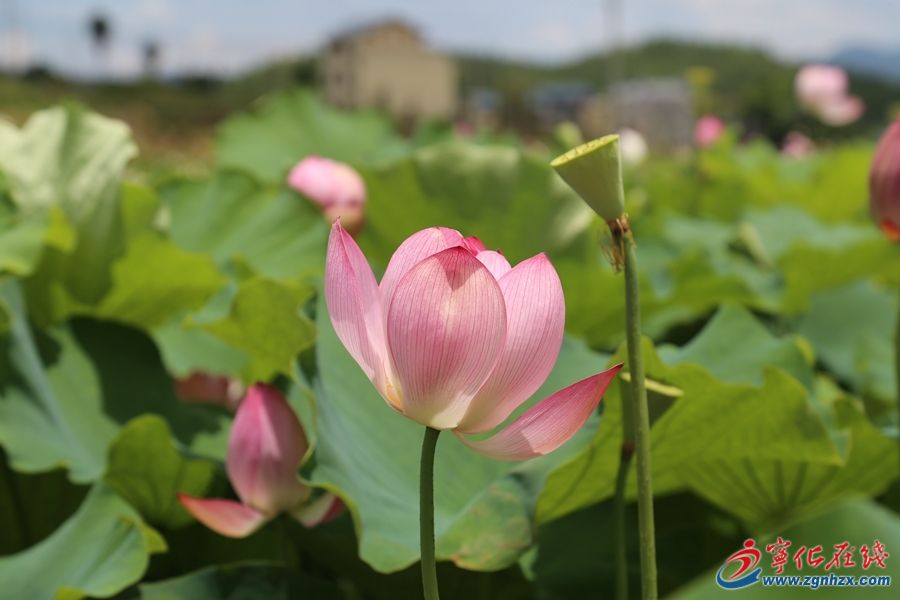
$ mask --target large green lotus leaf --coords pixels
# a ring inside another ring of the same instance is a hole
[[[852,225],[847,223],[829,224],[823,223],[797,206],[787,205],[778,205],[766,211],[752,210],[746,216],[746,222],[752,225],[767,258],[777,262],[795,246],[799,245],[826,250],[841,250],[874,237],[874,229],[869,225]]]
[[[894,246],[873,232],[870,236],[855,245],[842,249],[828,250],[799,246],[795,248],[783,258],[780,265],[785,282],[785,295],[782,309],[789,314],[796,314],[809,309],[812,295],[820,291],[833,289],[850,284],[868,276],[882,277],[894,282],[900,281],[900,254]]]
[[[27,213],[61,206],[77,234],[76,247],[69,253],[48,253],[32,286],[32,295],[54,295],[49,301],[49,318],[59,318],[66,313],[66,303],[74,302],[89,303],[97,300],[107,291],[110,281],[109,264],[121,253],[124,241],[119,198],[122,173],[127,163],[137,152],[126,125],[73,107],[47,109],[34,114],[15,138],[13,146],[0,154],[0,170],[4,171],[9,182],[11,197],[20,210]]]
[[[227,282],[208,255],[187,253],[157,233],[145,233],[131,240],[124,256],[114,264],[112,269],[113,287],[96,308],[95,315],[101,318],[119,321],[147,329],[154,328],[185,312],[199,308],[220,288]]]
[[[322,302],[317,309],[319,337],[317,348],[318,369],[316,426],[318,443],[315,464],[310,476],[311,482],[338,493],[351,510],[358,535],[360,557],[378,571],[391,572],[407,567],[418,559],[418,465],[424,428],[397,414],[388,407],[336,337]],[[445,433],[439,441],[435,468],[436,536],[437,556],[442,560],[450,560],[468,569],[495,570],[513,563],[531,543],[530,511],[534,493],[548,470],[586,439],[575,439],[552,455],[523,464],[494,461],[478,455],[458,442],[453,435]],[[534,398],[542,397],[604,367],[606,358],[590,352],[581,344],[567,341],[553,372]],[[585,429],[597,427],[594,420]]]
[[[555,174],[544,157],[524,153],[512,147],[485,146],[453,141],[419,149],[411,158],[382,169],[372,169],[364,171],[368,192],[365,227],[358,239],[368,258],[383,268],[393,252],[406,237],[421,229],[438,225],[459,229],[463,234],[479,236],[488,247],[500,249],[513,264],[543,251],[556,258],[577,240],[585,241],[584,233],[594,218],[593,213]],[[584,255],[583,246],[578,246],[578,256]]]
[[[313,345],[316,337],[316,327],[302,312],[302,307],[314,294],[316,290],[312,286],[287,282],[280,282],[260,277],[254,277],[241,282],[230,309],[229,314],[220,320],[195,325],[248,355],[249,359],[245,374],[246,381],[265,381],[276,373],[291,374],[291,365],[297,354]]]
[[[201,599],[234,600],[254,598],[265,598],[269,600],[288,600],[303,599],[340,600],[347,598],[339,585],[282,565],[262,563],[240,563],[232,565],[207,567],[201,570],[171,579],[141,584],[133,594],[129,593],[124,597],[147,600],[182,600]]]
[[[870,169],[873,150],[873,145],[866,143],[840,145],[823,153],[810,177],[801,185],[790,188],[784,199],[800,206],[815,217],[828,222],[868,221],[868,176]]]
[[[36,474],[17,473],[8,466],[6,454],[0,452],[0,516],[0,556],[9,555],[25,549],[46,538],[74,513],[84,498],[88,490],[85,486],[75,485],[68,481],[66,471],[59,470]]]
[[[796,330],[810,340],[823,363],[840,378],[850,384],[855,392],[880,399],[884,404],[882,412],[895,403],[896,391],[892,338],[890,334],[895,328],[897,309],[896,295],[886,292],[867,281],[859,281],[828,291],[819,292],[811,298],[809,310],[799,319]]]
[[[148,566],[151,554],[166,551],[166,545],[161,536],[142,521],[138,513],[108,488],[98,484],[91,491],[77,512],[47,539],[20,553],[0,559],[0,579],[3,583],[4,594],[11,598],[55,598],[61,600],[73,600],[88,596],[104,598],[110,597],[141,579]]]
[[[848,456],[839,464],[829,464],[795,459],[789,455],[776,460],[754,458],[737,461],[709,457],[684,465],[681,474],[692,489],[712,502],[736,515],[754,531],[769,531],[806,515],[813,514],[843,498],[861,495],[873,496],[883,492],[900,473],[896,441],[886,436],[869,422],[862,410],[847,397],[838,397],[830,402],[828,409],[834,413],[833,426],[847,436]]]
[[[189,251],[209,254],[220,266],[239,258],[259,274],[278,279],[321,273],[324,263],[324,252],[327,227],[319,209],[293,192],[264,186],[244,172],[227,170],[215,172],[211,178],[202,180],[176,180],[163,185],[161,193],[170,213],[170,235],[177,244]]]
[[[659,358],[648,339],[644,342],[644,353],[647,376],[651,381],[650,410],[654,419],[651,430],[654,492],[661,495],[687,486],[682,472],[686,465],[712,458],[735,462],[792,458],[813,463],[840,464],[841,458],[824,424],[807,398],[808,390],[796,379],[780,368],[765,367],[762,361],[750,361],[743,377],[761,381],[760,385],[730,383],[717,378],[701,366],[691,363],[670,366]],[[603,421],[593,443],[585,452],[551,474],[537,504],[538,522],[546,522],[612,496],[622,437],[621,388],[615,385],[609,392]],[[628,489],[630,496],[634,491],[633,466]],[[582,481],[591,481],[593,485],[583,485]]]
[[[234,116],[223,123],[217,131],[216,156],[220,165],[245,169],[266,181],[279,183],[284,180],[289,169],[306,156],[313,154],[355,164],[371,164],[389,161],[407,152],[407,143],[394,133],[390,123],[382,116],[372,111],[348,112],[337,110],[326,105],[313,93],[299,88],[277,94],[267,99],[254,111]]]
[[[847,542],[858,549],[862,544],[871,547],[875,539],[883,543],[890,554],[900,545],[900,516],[871,501],[855,499],[790,527],[756,539],[756,547],[761,549],[763,576],[775,574],[771,564],[771,555],[765,552],[765,546],[779,536],[792,543],[788,550],[791,557],[802,546],[810,548],[821,544],[826,562],[832,558],[835,544]],[[861,569],[859,552],[855,551],[853,557],[858,566],[825,572],[822,565],[817,570],[805,565],[803,570],[798,570],[792,560],[787,561],[784,575],[826,575],[830,573],[857,576],[892,576],[894,583],[900,575],[900,562],[892,556],[885,560],[886,570],[874,565],[867,570]],[[723,590],[716,585],[715,574],[720,567],[721,563],[713,565],[710,570],[669,597],[679,600],[703,600],[709,598],[732,598],[736,592]],[[895,598],[896,590],[891,587],[869,587],[864,588],[817,587],[814,596],[836,599],[855,598]],[[774,598],[795,598],[804,594],[796,587],[767,587],[759,583],[738,591],[741,598],[763,599]],[[736,546],[720,556],[723,562],[730,553],[740,548]]]
[[[608,500],[539,526],[535,547],[519,562],[537,590],[535,597],[552,599],[615,598],[616,547],[615,528],[615,511],[612,500]],[[681,493],[654,499],[654,509],[659,593],[663,597],[687,580],[705,571],[708,565],[720,561],[745,539],[736,521],[690,493]],[[637,596],[640,585],[639,536],[636,503],[626,505],[627,567],[631,597]],[[686,542],[691,550],[686,551]]]
[[[70,251],[75,244],[75,233],[67,221],[64,211],[59,206],[30,212],[18,211],[14,207],[0,205],[0,274],[7,273],[17,276],[29,276],[36,268],[46,245],[62,251]]]
[[[185,458],[174,445],[169,427],[165,421],[156,415],[144,415],[134,419],[125,425],[110,446],[108,463],[104,481],[107,485],[130,503],[150,524],[169,528],[182,526],[194,521],[177,500],[176,493],[182,492],[195,496],[204,496],[214,479],[216,472],[216,465],[210,461]]]
[[[185,326],[183,322],[175,320],[155,329],[152,334],[161,354],[163,362],[172,376],[185,377],[195,372],[202,372],[224,375],[239,376],[246,371],[250,360],[247,354],[227,344],[219,338],[204,330]]]
[[[114,324],[83,319],[39,333],[31,330],[25,317],[25,307],[15,282],[7,281],[0,288],[0,299],[11,317],[9,333],[0,342],[0,369],[3,385],[0,389],[0,443],[4,446],[15,469],[27,472],[40,472],[63,466],[69,469],[72,481],[83,482],[96,480],[105,470],[108,444],[115,438],[121,425],[136,416],[148,412],[166,415],[180,442],[217,457],[224,447],[227,417],[204,407],[185,405],[176,399],[170,377],[162,367],[158,353],[149,338],[136,330]]]
[[[729,303],[721,308],[698,335],[683,347],[665,346],[659,348],[659,354],[663,361],[671,365],[693,363],[704,367],[715,377],[725,382],[759,385],[763,383],[765,366],[777,365],[792,375],[809,389],[813,386],[812,358],[804,352],[806,347],[800,339],[788,337],[777,339],[745,309]]]

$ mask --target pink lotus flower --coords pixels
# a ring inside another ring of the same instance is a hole
[[[333,225],[328,246],[325,287],[326,303],[337,335],[388,404],[399,413],[423,425],[440,430],[452,430],[465,444],[488,456],[519,461],[551,452],[570,438],[593,412],[621,365],[579,381],[539,402],[500,432],[484,440],[471,440],[466,434],[487,432],[499,425],[540,387],[554,366],[563,339],[564,299],[558,275],[543,253],[512,267],[501,253],[490,251],[476,238],[465,238],[454,229],[430,228],[410,236],[395,252],[379,285],[358,245],[338,222]]]
[[[696,122],[694,132],[694,140],[696,145],[701,148],[707,147],[713,144],[722,136],[725,131],[725,125],[718,117],[711,115],[705,115]]]
[[[310,503],[311,490],[300,481],[297,472],[308,449],[306,437],[296,416],[281,393],[272,386],[257,384],[252,386],[239,407],[230,433],[226,464],[229,478],[241,501],[197,498],[179,492],[178,497],[185,509],[206,526],[222,535],[230,537],[246,537],[258,529],[266,522],[284,511],[309,527],[331,519],[338,515],[344,506],[335,496],[327,493]]]
[[[189,402],[221,405],[231,410],[235,410],[243,396],[244,392],[243,385],[236,379],[227,376],[213,375],[202,372],[194,372],[186,377],[177,379],[175,383],[176,394],[182,401]]]
[[[290,172],[287,179],[288,185],[320,206],[330,222],[340,217],[348,229],[355,232],[362,226],[366,199],[365,185],[359,174],[350,165],[313,155],[299,162]]]
[[[844,96],[822,104],[818,109],[817,115],[822,122],[831,126],[843,126],[854,122],[860,118],[866,109],[863,100],[854,96]]]
[[[900,118],[897,118],[888,128],[881,138],[872,162],[869,179],[870,189],[870,206],[873,217],[887,237],[892,241],[896,242],[900,241]]]
[[[839,126],[851,123],[859,118],[864,111],[864,103],[860,98],[848,95],[848,77],[846,72],[839,67],[827,65],[808,65],[799,70],[795,78],[795,93],[800,104],[828,125]]]
[[[785,156],[793,158],[800,158],[811,154],[815,149],[815,145],[809,137],[797,131],[790,131],[787,135],[781,149],[781,153]]]

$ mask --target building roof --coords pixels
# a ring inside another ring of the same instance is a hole
[[[354,25],[338,32],[330,39],[331,43],[347,41],[357,38],[377,30],[389,27],[398,27],[406,30],[417,38],[421,37],[420,33],[417,27],[399,17],[392,17],[374,21],[370,21]]]

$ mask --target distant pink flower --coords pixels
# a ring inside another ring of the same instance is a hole
[[[701,148],[708,147],[717,141],[725,131],[725,126],[721,119],[712,115],[705,115],[696,122],[694,130],[694,140],[696,145]]]
[[[849,80],[846,71],[837,66],[813,64],[801,68],[795,78],[795,93],[800,104],[819,118],[824,123],[834,126],[846,125],[858,119],[864,113],[864,104],[860,98],[848,95]]]
[[[473,125],[469,121],[463,120],[458,120],[454,125],[454,132],[456,136],[465,138],[469,138],[473,137],[475,133],[475,129]]]
[[[853,96],[847,96],[825,103],[819,107],[818,116],[823,123],[833,126],[840,126],[847,125],[859,119],[865,111],[865,107],[864,102],[860,98]]]
[[[366,191],[364,182],[360,175],[349,165],[326,158],[311,155],[298,163],[290,172],[287,179],[288,185],[320,206],[330,222],[340,217],[345,225],[351,231],[359,230],[363,222]]]
[[[790,131],[787,135],[781,149],[782,154],[789,157],[798,158],[811,154],[815,149],[815,145],[809,137],[797,131]]]
[[[338,515],[343,506],[334,495],[327,493],[310,503],[311,490],[298,478],[298,470],[308,449],[306,437],[296,416],[281,393],[272,386],[257,384],[252,386],[239,407],[230,433],[226,464],[229,478],[240,500],[196,498],[182,493],[177,494],[180,502],[195,518],[214,531],[228,537],[246,537],[258,529],[266,522],[284,511],[310,527]]]
[[[210,374],[202,372],[195,372],[183,378],[179,378],[175,382],[176,394],[182,401],[200,403],[214,404],[223,406],[231,410],[235,410],[244,394],[243,386],[240,381],[230,377]]]
[[[331,320],[339,338],[388,404],[399,413],[423,425],[441,430],[452,430],[466,444],[487,456],[518,461],[551,452],[569,439],[592,414],[621,365],[579,381],[539,402],[500,432],[484,440],[473,440],[465,435],[490,431],[500,424],[541,386],[554,366],[563,339],[564,298],[557,272],[543,253],[512,267],[499,252],[487,250],[478,238],[465,238],[456,230],[436,227],[417,232],[401,244],[392,257],[379,285],[360,248],[337,221],[332,228],[327,254],[325,296]]]
[[[873,217],[884,233],[891,241],[900,242],[900,118],[897,118],[888,128],[881,138],[872,162],[869,179],[870,191],[870,206]]]

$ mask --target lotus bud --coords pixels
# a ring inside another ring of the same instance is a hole
[[[876,150],[871,167],[869,180],[870,188],[870,206],[873,217],[887,237],[894,242],[900,241],[900,118],[897,118],[889,127],[882,137]]]
[[[194,372],[186,377],[180,378],[175,381],[176,394],[181,401],[220,405],[231,410],[235,410],[243,397],[244,389],[240,381],[230,377],[200,372]]]
[[[299,479],[298,470],[308,449],[306,437],[298,419],[280,391],[269,385],[257,384],[251,387],[238,409],[230,434],[226,463],[229,478],[240,500],[198,498],[182,494],[178,495],[180,502],[194,517],[216,532],[229,537],[246,537],[280,513],[287,513],[309,527],[335,517],[341,511],[342,505],[336,497],[327,493],[310,502],[311,490]]]
[[[725,126],[721,119],[713,115],[705,115],[696,122],[694,130],[694,140],[697,147],[702,148],[709,147],[721,138],[725,131]]]
[[[780,152],[785,156],[793,158],[800,158],[811,154],[815,149],[815,145],[811,139],[802,133],[795,131],[791,131],[787,135]]]
[[[363,179],[353,168],[346,164],[318,156],[309,156],[298,163],[288,175],[287,182],[290,187],[320,206],[328,220],[332,222],[340,218],[345,228],[353,232],[357,231],[362,227],[366,197],[366,191]]]
[[[636,166],[642,163],[646,159],[648,152],[648,146],[646,140],[638,131],[629,128],[625,128],[619,131],[621,159],[626,166]]]

